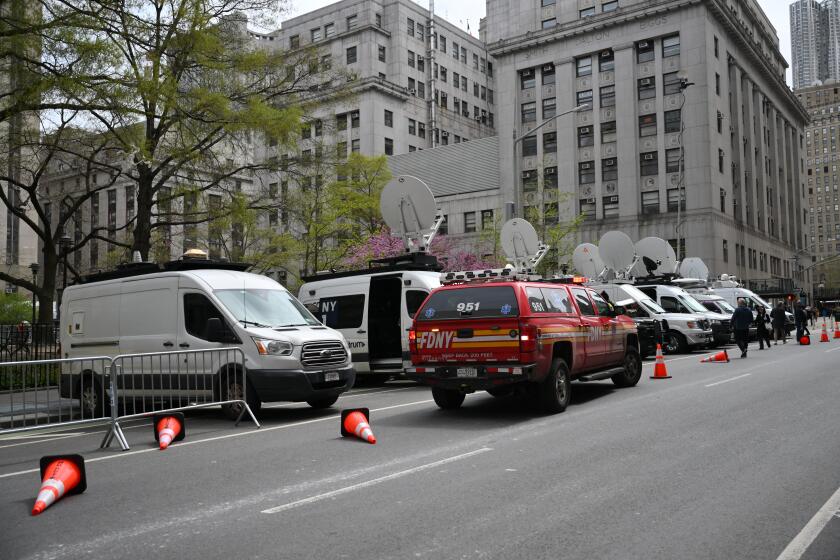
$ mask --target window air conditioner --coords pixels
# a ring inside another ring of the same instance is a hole
[[[591,204],[595,204],[596,200],[595,198],[587,198],[585,201],[586,203]]]
[[[638,48],[643,49],[645,49],[649,47],[649,43],[647,41],[643,41],[638,43]]]
[[[640,85],[645,86],[651,85],[651,79],[649,78],[644,78],[640,80]]]
[[[542,67],[543,72],[549,72],[554,70],[554,65],[552,64],[547,64]]]
[[[447,138],[449,136],[449,132],[445,131],[444,131],[441,133],[442,137]]]
[[[615,159],[611,158],[609,159],[604,160],[604,165],[607,166],[614,166],[615,164]]]
[[[654,158],[654,154],[644,154],[643,158],[646,160],[653,160]]]
[[[591,169],[591,163],[582,163],[581,165],[581,169],[586,170]]]
[[[618,201],[618,196],[609,196],[611,197],[606,197],[608,198],[608,202],[613,203],[617,203]]]
[[[580,130],[581,133],[585,134],[589,134],[591,131],[590,127],[581,127]]]
[[[612,55],[612,51],[608,50],[605,50],[600,53],[601,58],[602,57],[607,57],[611,55]]]
[[[408,91],[410,95],[416,95],[416,90],[412,88],[408,90]]]

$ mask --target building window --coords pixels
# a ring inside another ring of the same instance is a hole
[[[408,66],[412,68],[416,67],[415,66],[415,54],[414,52],[409,50],[407,53]]]
[[[663,95],[678,94],[681,90],[681,82],[679,76],[677,72],[671,72],[663,75]]]
[[[717,130],[719,134],[722,133],[722,129],[723,117],[722,113],[719,110],[717,113]]]
[[[522,90],[534,88],[535,86],[535,73],[534,69],[528,69],[520,71],[520,85]]]
[[[608,86],[602,86],[600,89],[600,105],[602,108],[607,107],[611,107],[615,106],[615,85],[610,85]]]
[[[322,38],[322,31],[320,27],[311,30],[311,42],[316,42],[321,40]]]
[[[550,98],[544,98],[542,102],[542,115],[543,119],[548,119],[554,117],[556,113],[556,98],[552,97]]]
[[[414,35],[415,29],[415,23],[413,19],[409,18],[407,18],[407,35],[412,36]]]
[[[384,46],[379,45],[378,48],[378,60],[382,62],[386,62],[386,47]]]
[[[455,60],[458,60],[459,56],[459,44],[453,41],[452,44],[452,55]]]
[[[476,232],[476,217],[475,212],[464,212],[464,233],[469,233]]]
[[[662,55],[664,59],[666,57],[677,56],[680,54],[680,39],[679,35],[675,35],[671,36],[662,38]]]
[[[524,138],[522,142],[522,153],[523,157],[536,156],[537,154],[537,138],[535,135],[531,135]]]
[[[724,168],[725,154],[723,150],[719,148],[718,153],[718,160],[719,172],[722,173],[724,172]]]
[[[353,46],[346,49],[346,64],[352,64],[357,62],[357,47]]]
[[[578,127],[578,147],[583,147],[592,146],[594,143],[594,134],[592,126]]]
[[[413,119],[408,118],[408,133],[411,135],[416,135],[416,121]]]
[[[716,93],[719,97],[720,93],[721,85],[720,74],[716,72],[715,77],[715,87]]]
[[[521,107],[521,118],[523,123],[536,122],[536,102],[529,102],[527,103],[523,103]]]
[[[552,166],[544,168],[544,189],[554,188],[558,188],[558,183],[557,168]]]
[[[301,138],[303,139],[307,139],[311,138],[311,125],[308,123],[306,123],[301,126]]]
[[[619,6],[618,4],[618,0],[611,0],[613,1],[604,2],[602,5],[602,12],[605,13],[612,12],[617,10]]]
[[[550,29],[556,27],[556,18],[548,18],[550,19],[542,20],[541,25],[542,29]]]
[[[579,11],[579,17],[582,18],[593,16],[595,15],[595,10],[594,6],[589,8],[585,8]]]
[[[357,15],[352,15],[346,18],[347,31],[348,30],[349,31],[356,28],[357,26]]]
[[[446,53],[447,49],[447,40],[445,36],[441,35],[439,37],[439,49],[442,53]]]
[[[386,109],[385,111],[384,109],[384,125],[387,127],[393,127],[393,112]]]
[[[599,71],[603,72],[608,71],[612,71],[614,68],[614,52],[611,49],[603,51],[599,55]]]
[[[347,114],[342,114],[336,115],[336,129],[339,131],[345,131],[347,128]]]
[[[522,172],[522,179],[523,191],[530,192],[537,190],[538,186],[538,175],[536,170],[526,170]]]
[[[725,238],[722,242],[723,256],[723,260],[724,262],[728,262],[728,242]]]
[[[541,0],[541,7],[545,7],[555,5],[556,1],[557,0]]]
[[[585,104],[591,107],[592,101],[592,89],[577,92],[576,97],[577,101],[577,105],[583,105]]]
[[[417,81],[417,96],[421,98],[421,99],[425,99],[425,84],[423,81],[419,81],[418,83]]]
[[[592,57],[584,57],[576,59],[576,76],[579,77],[588,76],[592,74]]]
[[[381,28],[382,26],[382,14],[380,13],[376,13],[375,16],[375,22],[376,26]]]
[[[343,160],[347,157],[347,142],[341,141],[336,143],[336,155],[338,159]]]
[[[481,211],[481,226],[482,230],[489,230],[494,228],[494,211],[492,209]]]
[[[654,44],[652,40],[648,40],[646,41],[641,41],[636,43],[636,53],[637,63],[645,63],[654,60],[655,55],[654,48]]]
[[[601,143],[604,144],[614,142],[616,141],[616,121],[609,121],[601,124]]]
[[[360,124],[360,115],[359,111],[354,111],[350,113],[351,121],[351,128],[359,128]]]
[[[135,215],[135,188],[132,186],[128,186],[125,188],[126,206],[126,223],[130,223],[133,219]]]
[[[446,83],[448,79],[448,72],[446,67],[440,66],[439,68],[440,78],[443,83]]]
[[[655,136],[657,133],[657,129],[656,114],[650,114],[648,115],[643,115],[639,117],[639,137]]]
[[[426,130],[425,123],[421,122],[417,122],[417,133],[418,137],[426,139]]]
[[[718,37],[714,36],[714,54],[715,58],[719,58],[719,42]]]
[[[591,184],[595,182],[595,169],[594,162],[590,161],[585,162],[579,162],[579,172],[578,183],[582,185],[585,184]]]
[[[580,205],[579,214],[585,218],[594,218],[596,213],[596,204],[594,198],[587,199],[581,199],[579,202]]]
[[[358,139],[353,139],[351,142],[351,152],[354,153],[359,153],[360,151],[360,140]]]
[[[557,132],[548,132],[543,134],[543,153],[556,153],[557,149]]]
[[[640,154],[640,175],[645,176],[658,175],[659,171],[658,166],[658,152],[647,152]]]
[[[299,48],[300,44],[300,40],[299,35],[295,35],[290,37],[289,42],[290,45],[290,49],[295,49]]]
[[[665,133],[680,132],[681,128],[681,120],[680,109],[677,110],[667,111],[664,113],[665,123]]]
[[[666,150],[666,173],[674,173],[680,171],[680,166],[681,150],[678,148]]]
[[[425,61],[424,57],[418,54],[417,57],[417,70],[421,72],[425,72]]]
[[[676,189],[668,189],[666,194],[667,196],[667,209],[670,213],[678,210],[678,203],[681,211],[685,211],[686,207],[685,202],[685,193],[683,189],[674,188]],[[680,198],[680,191],[682,191],[682,195]]]
[[[542,73],[542,85],[555,85],[555,68],[553,64],[547,64],[542,67],[541,75]]]
[[[602,201],[603,207],[604,218],[611,218],[619,216],[619,197],[615,195],[603,197]]]
[[[416,80],[413,78],[408,77],[408,86],[409,94],[412,95],[416,95],[417,92],[416,87]]]
[[[650,77],[646,78],[642,78],[638,80],[638,99],[640,100],[652,98],[656,97],[655,77]]]
[[[659,191],[646,191],[641,193],[642,214],[658,214],[660,210],[659,203]]]
[[[602,181],[604,182],[617,180],[617,159],[615,158],[602,159]]]

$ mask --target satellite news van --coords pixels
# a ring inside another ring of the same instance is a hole
[[[402,256],[372,260],[366,269],[342,272],[327,272],[304,278],[304,283],[299,290],[299,300],[324,324],[341,332],[348,342],[356,372],[359,378],[383,381],[394,375],[402,375],[410,360],[408,335],[414,315],[431,291],[440,286],[440,266],[436,258],[426,252],[443,220],[431,191],[421,180],[410,176],[400,176],[391,180],[383,190],[380,202],[382,216],[394,235],[403,237],[405,252]]]

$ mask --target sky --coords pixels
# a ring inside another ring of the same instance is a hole
[[[478,36],[479,19],[485,15],[485,0],[435,0],[435,13],[465,30],[469,24],[469,29],[472,34]],[[776,29],[780,42],[780,49],[790,64],[789,0],[757,0]],[[296,16],[317,9],[335,2],[335,0],[289,0],[291,5],[291,12],[286,18]],[[417,3],[427,8],[429,3],[425,0]],[[790,68],[787,75],[790,84]]]

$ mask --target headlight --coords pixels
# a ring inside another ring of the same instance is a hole
[[[692,329],[693,329],[697,328],[697,324],[693,321],[688,321],[687,324],[687,328]]]
[[[260,355],[264,355],[287,356],[292,354],[293,346],[290,342],[270,339],[252,337]]]

